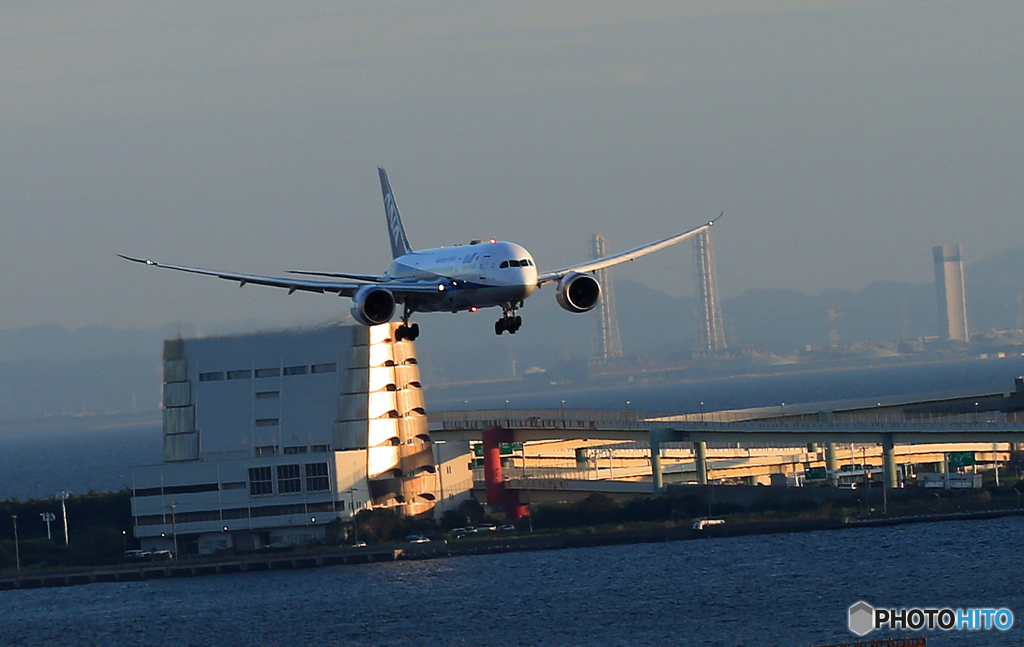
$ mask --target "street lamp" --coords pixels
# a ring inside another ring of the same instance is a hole
[[[68,546],[69,542],[68,525],[66,507],[66,499],[69,497],[70,493],[66,491],[62,491],[57,494],[57,496],[61,501],[63,520],[65,541],[65,545]]]
[[[14,535],[16,551],[16,567],[20,572],[20,550],[17,527],[17,515],[11,515],[12,517],[14,529]]]
[[[700,422],[704,422],[705,421],[704,414],[704,401],[700,401]]]
[[[177,502],[171,502],[170,505],[172,520],[172,524],[173,546],[174,550],[173,559],[178,559],[178,543],[176,529],[176,512]]]
[[[51,522],[55,520],[55,515],[49,512],[40,513],[41,518],[43,519],[46,524],[47,528],[47,538],[52,541],[51,532]]]

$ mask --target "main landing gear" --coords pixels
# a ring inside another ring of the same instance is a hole
[[[414,323],[412,324],[403,324],[397,327],[394,334],[395,341],[400,341],[404,340],[415,341],[419,334],[419,328],[418,324]]]
[[[414,311],[406,305],[403,312],[403,323],[396,328],[394,333],[395,341],[400,341],[404,340],[415,341],[419,334],[419,326],[415,323],[410,324],[409,319]]]
[[[503,332],[507,331],[511,334],[515,334],[522,325],[522,317],[515,314],[516,308],[512,306],[503,306],[503,317],[495,323],[495,333],[500,336]]]

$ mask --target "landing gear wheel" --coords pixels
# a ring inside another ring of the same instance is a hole
[[[403,324],[397,327],[395,331],[395,341],[400,341],[404,340],[415,341],[419,334],[419,325],[414,323],[415,324]]]
[[[522,320],[521,316],[507,314],[495,323],[495,334],[500,335],[507,330],[510,334],[514,334],[518,331],[522,324]]]

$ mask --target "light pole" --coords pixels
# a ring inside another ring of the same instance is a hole
[[[176,529],[176,510],[177,502],[171,502],[169,506],[171,510],[172,522],[173,550],[174,549],[173,559],[178,559],[178,545]]]
[[[354,498],[354,488],[349,490],[350,498],[351,516],[353,525],[354,541],[355,545],[359,543],[358,534],[358,525],[356,517],[356,512]]]
[[[705,420],[704,415],[704,401],[700,401],[700,421],[702,424]]]
[[[55,515],[49,512],[40,513],[41,518],[43,519],[46,524],[47,528],[47,538],[52,541],[51,532],[51,522],[55,520]]]
[[[560,401],[560,413],[561,421],[563,429],[565,428],[565,424],[564,407],[565,401],[564,399]]]
[[[14,528],[14,535],[16,551],[16,567],[20,572],[20,550],[17,527],[17,515],[12,515],[13,524]]]
[[[529,482],[529,478],[526,472],[526,465],[525,442],[522,445],[523,482],[525,486],[527,499],[527,506],[528,514],[526,515],[528,520],[528,529],[529,533],[533,534],[532,517],[532,511],[530,507],[531,500]]]
[[[126,538],[127,532],[126,530],[122,530],[123,542],[123,552],[127,552],[126,544],[127,540]]]
[[[68,525],[66,507],[66,499],[69,497],[70,493],[66,491],[62,491],[57,494],[57,496],[61,501],[63,521],[64,528],[65,544],[67,547],[69,544],[69,540]]]

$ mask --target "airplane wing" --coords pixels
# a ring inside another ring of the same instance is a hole
[[[186,267],[160,263],[147,259],[140,259],[118,254],[123,259],[151,266],[180,271],[207,275],[238,282],[241,287],[249,283],[289,289],[289,295],[297,290],[320,293],[336,293],[340,296],[351,297],[361,288],[367,285],[376,285],[387,288],[395,296],[397,301],[402,301],[405,295],[424,294],[436,294],[441,288],[435,283],[390,280],[381,282],[351,281],[327,281],[293,278],[263,276]]]
[[[698,227],[655,242],[650,243],[616,254],[558,270],[539,274],[537,282],[538,286],[548,282],[559,280],[565,275],[571,272],[582,273],[591,272],[609,267],[644,256],[680,242],[710,228],[722,215]]]
[[[344,278],[367,282],[378,283],[386,282],[392,280],[387,276],[346,273],[288,270],[287,273],[292,274],[318,276],[337,278]]]

